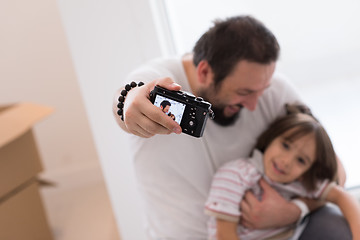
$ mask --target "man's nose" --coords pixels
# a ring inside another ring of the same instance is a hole
[[[260,94],[258,93],[254,93],[250,95],[249,95],[246,100],[243,104],[244,107],[251,111],[254,111],[256,108]]]

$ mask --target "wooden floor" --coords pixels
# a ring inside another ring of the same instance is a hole
[[[112,211],[109,199],[101,171],[98,167],[91,167],[87,169],[74,170],[70,172],[61,174],[43,175],[42,177],[55,183],[55,186],[45,186],[41,188],[41,192],[47,213],[49,223],[54,236],[54,240],[118,240],[120,239]]]

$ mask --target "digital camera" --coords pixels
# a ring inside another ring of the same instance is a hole
[[[207,120],[209,116],[212,120],[214,118],[214,114],[211,108],[211,104],[205,101],[200,97],[196,97],[189,93],[181,91],[173,91],[157,86],[150,92],[150,101],[156,106],[160,107],[163,112],[180,124],[183,133],[185,133],[195,137],[202,137]]]

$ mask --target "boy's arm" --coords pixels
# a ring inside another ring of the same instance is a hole
[[[353,240],[360,240],[360,205],[356,198],[347,192],[341,187],[336,185],[336,186],[332,187],[326,197],[326,200],[335,204],[338,205],[342,212],[345,218],[348,222],[349,223],[352,234]]]
[[[216,219],[217,235],[217,240],[240,240],[237,235],[237,227],[238,223],[224,220],[218,218]]]

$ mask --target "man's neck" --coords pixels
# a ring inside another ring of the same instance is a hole
[[[197,79],[196,67],[195,66],[193,63],[193,55],[191,54],[187,54],[182,57],[182,62],[185,72],[187,78],[191,91],[194,95],[197,95],[198,84]]]

